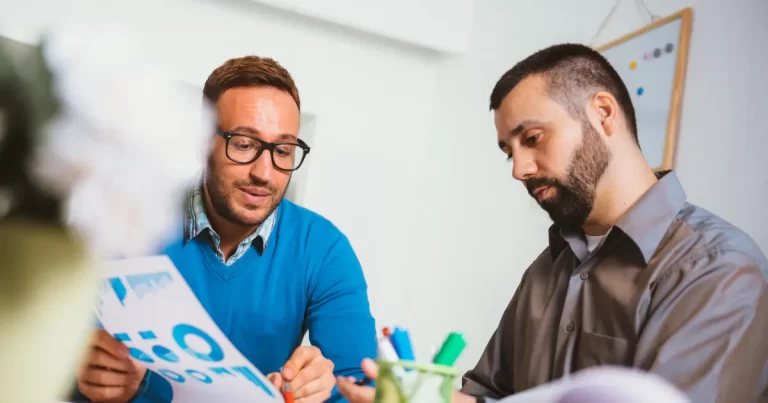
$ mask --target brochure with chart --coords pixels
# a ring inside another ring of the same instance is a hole
[[[174,401],[195,403],[228,402],[283,403],[282,396],[258,369],[253,366],[234,346],[215,324],[167,255],[108,261],[101,281],[96,311],[101,326],[129,348],[131,356],[159,376],[154,376],[151,382],[166,382],[170,385],[163,385]]]

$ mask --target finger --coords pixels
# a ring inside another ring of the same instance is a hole
[[[334,367],[332,362],[320,356],[317,357],[302,368],[290,383],[291,388],[295,393],[301,389],[306,385],[322,377],[327,376],[333,380],[330,382],[335,382],[333,374],[333,369]],[[300,396],[295,396],[296,397],[302,397]]]
[[[118,386],[123,387],[136,379],[135,374],[108,370],[95,367],[90,367],[79,380],[95,386],[102,386],[106,387],[113,386]]]
[[[375,389],[372,387],[355,385],[354,381],[346,378],[340,377],[337,380],[339,392],[351,403],[370,403],[374,401],[375,393]]]
[[[140,381],[143,379],[146,374],[147,370],[148,369],[137,360],[130,358],[129,361],[131,362],[132,366],[133,373],[135,374],[137,379]]]
[[[302,369],[311,361],[317,357],[323,357],[320,351],[317,347],[311,346],[300,346],[295,351],[283,367],[281,372],[285,379],[291,382],[301,369]]]
[[[91,401],[108,401],[123,396],[125,393],[125,388],[121,386],[109,386],[107,387],[90,384],[86,382],[78,382],[78,388],[81,393]]]
[[[267,375],[267,377],[268,381],[274,385],[278,390],[282,389],[283,378],[282,377],[279,373],[271,373]]]
[[[377,379],[379,371],[378,366],[373,360],[367,358],[362,361],[361,365],[362,369],[366,376],[372,379]]]
[[[135,367],[133,363],[130,359],[118,358],[104,350],[100,348],[94,348],[89,356],[88,365],[91,366],[101,367],[123,372],[134,372]]]
[[[122,358],[126,359],[129,358],[129,353],[128,348],[103,329],[98,329],[95,333],[92,340],[92,345],[100,348],[118,358]]]
[[[330,397],[330,392],[336,384],[336,380],[332,372],[326,372],[321,376],[310,380],[294,389],[293,384],[291,385],[294,392],[294,397],[298,399],[314,395],[323,393],[327,391]],[[296,379],[303,375],[300,373]]]
[[[294,403],[322,403],[327,401],[331,396],[331,388],[326,390],[322,390],[318,392],[311,395],[298,398],[296,398],[294,393],[294,399],[295,397]]]

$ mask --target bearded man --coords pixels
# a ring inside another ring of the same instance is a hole
[[[634,108],[628,91],[617,72],[602,55],[585,45],[561,44],[541,50],[518,63],[498,80],[489,100],[494,113],[498,146],[512,163],[512,174],[555,222],[549,229],[549,245],[527,270],[477,365],[463,376],[463,386],[453,400],[458,403],[490,401],[511,396],[568,376],[572,373],[595,365],[629,367],[647,371],[673,385],[694,402],[722,403],[768,401],[768,314],[768,259],[748,235],[722,219],[686,201],[685,193],[674,172],[653,172],[640,149]],[[340,390],[353,403],[372,402],[373,390],[339,378]],[[374,363],[367,361],[362,366],[370,378],[375,377]]]
[[[462,391],[470,395],[496,397],[511,395],[591,366],[612,365],[633,367],[655,373],[675,385],[694,402],[748,402],[760,400],[768,385],[768,340],[764,335],[768,325],[768,260],[753,240],[739,229],[711,213],[688,202],[674,171],[654,172],[641,152],[634,109],[628,90],[617,72],[602,55],[585,45],[561,44],[539,51],[517,64],[499,79],[490,97],[490,107],[494,112],[498,144],[513,165],[512,174],[552,218],[548,246],[529,267],[476,367],[465,375]]]

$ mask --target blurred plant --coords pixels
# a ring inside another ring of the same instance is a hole
[[[37,185],[29,168],[29,164],[33,157],[35,146],[45,139],[43,127],[55,116],[59,109],[59,101],[53,92],[52,75],[45,62],[43,54],[43,46],[36,47],[34,53],[26,60],[22,61],[12,55],[4,43],[0,43],[0,219],[21,218],[43,221],[49,224],[61,223],[61,200],[44,191]],[[23,71],[18,68],[22,62]]]
[[[146,63],[139,46],[130,36],[113,29],[95,33],[87,28],[77,31],[54,31],[23,64],[4,51],[0,56],[0,220],[21,218],[65,225],[77,232],[91,250],[103,257],[135,256],[155,252],[178,226],[184,196],[202,167],[214,122],[212,108],[203,102],[199,90]]]
[[[165,240],[181,227],[182,202],[202,167],[214,126],[213,109],[202,101],[200,92],[158,69],[144,64],[140,45],[118,31],[87,26],[78,31],[53,31],[27,56],[11,52],[0,42],[0,341],[0,401],[49,402],[69,389],[93,322],[92,307],[96,293],[98,258],[139,256],[158,252]]]

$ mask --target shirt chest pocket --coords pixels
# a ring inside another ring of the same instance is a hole
[[[590,367],[602,365],[618,365],[625,366],[629,364],[628,354],[629,352],[629,343],[627,339],[620,338],[586,331],[582,331],[579,336],[578,345],[575,360],[576,367],[574,370],[578,370]]]

